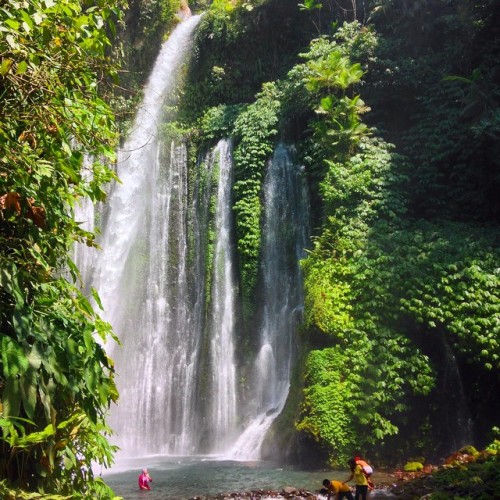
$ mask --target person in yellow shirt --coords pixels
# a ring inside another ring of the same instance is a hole
[[[344,498],[350,500],[354,500],[353,496],[350,490],[349,486],[339,481],[333,480],[331,481],[326,479],[322,482],[326,489],[327,499],[330,500],[335,494],[335,500],[340,500]]]
[[[355,495],[355,500],[367,500],[368,488],[368,480],[365,474],[361,465],[357,463],[354,459],[350,459],[348,463],[350,467],[351,471],[351,476],[344,482],[346,483],[350,481],[354,478],[356,486]]]
[[[370,490],[374,489],[374,485],[372,479],[371,481],[371,476],[373,473],[373,469],[362,457],[356,456],[354,458],[356,464],[361,466],[364,474],[367,479],[368,485],[368,490]]]

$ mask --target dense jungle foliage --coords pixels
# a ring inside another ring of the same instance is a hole
[[[194,12],[206,10],[197,33],[194,53],[179,108],[179,130],[186,130],[193,151],[201,151],[220,137],[233,136],[235,147],[235,209],[246,337],[251,335],[252,308],[258,296],[261,237],[261,186],[264,169],[276,141],[295,142],[310,186],[314,232],[313,244],[303,264],[306,302],[301,354],[287,408],[275,426],[269,457],[277,448],[299,461],[340,463],[357,451],[383,463],[420,453],[433,458],[449,451],[465,437],[480,447],[493,440],[499,425],[499,307],[500,62],[500,5],[494,0],[341,0],[298,4],[292,0],[218,1],[189,4]],[[86,197],[97,203],[105,198],[104,185],[115,177],[109,165],[118,139],[112,109],[125,121],[166,32],[174,25],[179,4],[171,0],[130,0],[128,8],[116,0],[0,0],[0,83],[2,110],[0,129],[0,258],[1,424],[0,486],[91,498],[111,498],[113,493],[90,470],[91,461],[109,465],[114,451],[107,441],[106,410],[117,397],[111,362],[93,333],[104,339],[113,334],[78,287],[78,271],[71,260],[71,246],[78,240],[94,246],[94,235],[81,229],[72,209]],[[117,32],[122,44],[111,45]]]
[[[30,0],[0,2],[0,89],[2,118],[0,128],[0,389],[1,396],[0,415],[0,497],[7,498],[6,486],[14,486],[33,491],[68,494],[73,498],[112,498],[112,493],[100,478],[94,477],[90,466],[93,461],[106,466],[111,463],[114,449],[106,440],[109,433],[105,418],[109,404],[117,399],[113,365],[95,335],[103,341],[112,334],[110,326],[101,319],[79,287],[79,273],[71,259],[71,250],[75,240],[94,246],[94,235],[83,230],[73,216],[74,207],[86,197],[97,203],[105,198],[104,185],[116,176],[106,164],[113,160],[117,139],[113,114],[108,103],[110,92],[108,84],[117,76],[117,69],[111,60],[111,39],[121,17],[121,4],[105,0],[82,2],[78,0]]]
[[[251,322],[251,303],[258,299],[258,272],[261,241],[259,211],[261,180],[270,148],[278,139],[296,143],[308,178],[313,206],[314,244],[303,264],[306,296],[303,361],[288,407],[275,426],[275,440],[267,449],[287,449],[298,458],[305,454],[340,464],[356,450],[388,463],[417,452],[436,458],[469,440],[483,446],[498,433],[499,343],[498,267],[499,109],[499,7],[495,2],[431,1],[308,2],[297,6],[292,2],[215,2],[202,20],[180,112],[183,123],[201,127],[201,144],[230,134],[235,140],[235,208],[242,289],[247,296],[245,317]],[[297,433],[286,432],[294,421]],[[299,410],[296,394],[303,392]]]

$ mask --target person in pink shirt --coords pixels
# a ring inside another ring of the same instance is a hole
[[[139,488],[142,490],[149,490],[151,489],[149,485],[150,482],[152,482],[152,478],[149,474],[147,469],[143,469],[141,474],[139,475],[138,482]]]

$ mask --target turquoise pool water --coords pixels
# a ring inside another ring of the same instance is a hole
[[[118,461],[111,471],[103,472],[103,478],[113,489],[117,495],[121,496],[126,500],[185,500],[198,496],[232,492],[243,492],[262,489],[266,490],[281,491],[286,485],[317,494],[322,487],[323,478],[345,480],[349,475],[347,470],[341,471],[321,470],[307,471],[289,467],[282,467],[264,462],[238,462],[208,458],[148,457],[123,460]],[[143,467],[147,467],[153,479],[151,491],[139,491],[137,481],[138,477]],[[373,491],[370,498],[388,498],[387,492]]]

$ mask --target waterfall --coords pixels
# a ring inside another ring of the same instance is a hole
[[[198,343],[197,332],[191,330],[192,322],[190,295],[186,265],[187,239],[187,166],[185,145],[163,145],[159,139],[163,104],[179,83],[180,69],[189,52],[193,32],[200,18],[193,16],[177,26],[161,50],[144,91],[144,98],[133,125],[133,130],[118,154],[118,174],[122,182],[112,187],[104,218],[100,253],[92,281],[100,295],[105,311],[104,316],[111,324],[124,346],[113,348],[110,354],[115,360],[120,402],[112,411],[110,422],[117,435],[117,443],[126,454],[194,452],[193,435],[195,408],[195,369],[197,365]]]
[[[95,255],[95,249],[87,247],[85,244],[80,242],[75,245],[73,251],[73,260],[78,263],[78,266],[84,288],[91,280],[92,272]],[[74,219],[79,224],[80,228],[93,233],[96,229],[95,222],[96,211],[93,202],[88,198],[84,198],[77,201],[74,207]],[[88,180],[92,179],[92,174],[91,165],[93,160],[88,156],[84,156],[82,172],[82,176]]]
[[[472,420],[468,406],[460,372],[456,358],[450,345],[445,335],[440,335],[441,341],[442,359],[439,365],[438,372],[440,373],[439,382],[439,389],[442,394],[440,399],[439,418],[439,424],[442,428],[440,435],[442,439],[442,447],[446,452],[458,450],[462,447],[473,443]]]
[[[199,16],[195,16],[178,25],[162,48],[144,91],[144,98],[134,122],[132,131],[122,148],[118,152],[117,172],[122,184],[113,186],[107,204],[107,211],[104,216],[103,237],[101,243],[103,250],[99,259],[99,268],[95,274],[95,281],[107,313],[107,319],[117,328],[116,318],[122,313],[116,309],[122,307],[121,301],[115,299],[118,294],[123,295],[123,291],[126,287],[123,280],[130,252],[144,231],[144,223],[148,218],[148,201],[151,196],[147,180],[157,164],[158,146],[158,132],[161,121],[162,102],[174,90],[178,82],[180,66],[189,53],[191,36],[199,20]]]
[[[237,459],[258,459],[266,432],[283,407],[287,398],[294,355],[296,326],[300,320],[303,300],[299,261],[304,255],[308,234],[308,205],[304,180],[291,148],[279,145],[267,167],[263,197],[265,202],[260,286],[262,299],[257,324],[258,346],[254,357],[236,356],[236,346],[241,334],[241,306],[238,285],[232,200],[233,166],[231,140],[222,140],[193,166],[188,160],[187,147],[182,141],[167,139],[162,130],[162,105],[170,101],[180,83],[181,66],[188,57],[192,35],[200,17],[194,16],[179,25],[162,48],[144,92],[144,101],[139,110],[131,133],[118,153],[118,175],[121,181],[111,187],[108,202],[100,217],[102,225],[101,252],[97,255],[90,284],[98,290],[104,307],[104,319],[110,322],[122,345],[106,346],[115,363],[116,380],[120,396],[118,404],[111,409],[110,423],[123,456],[216,454]],[[244,369],[247,378],[245,388],[241,383]]]
[[[234,438],[236,419],[236,371],[234,355],[235,299],[235,292],[236,288],[234,280],[232,238],[231,232],[232,222],[231,197],[232,175],[232,160],[230,152],[230,144],[226,141],[221,141],[216,149],[219,159],[217,202],[215,217],[215,243],[213,264],[212,309],[210,328],[210,355],[212,380],[209,392],[212,396],[210,420],[213,424],[212,443],[210,447],[213,451],[224,451]]]
[[[273,421],[283,408],[288,394],[295,343],[294,342],[297,325],[300,321],[303,306],[302,281],[299,266],[299,260],[304,257],[309,234],[309,226],[308,197],[300,166],[294,161],[292,148],[280,143],[276,149],[268,167],[264,185],[264,238],[262,266],[263,296],[263,311],[259,337],[259,350],[254,364],[253,377],[252,419],[232,450],[231,455],[235,458],[256,459],[260,458],[260,450],[266,434]]]
[[[190,440],[192,423],[186,418],[194,413],[194,368],[197,363],[197,332],[192,329],[192,322],[187,261],[187,153],[184,144],[178,145],[172,142],[167,149],[166,159],[159,155],[150,179],[150,211],[148,220],[144,221],[150,235],[134,261],[141,263],[145,258],[147,267],[144,281],[137,286],[138,302],[143,304],[142,310],[135,313],[138,322],[131,318],[123,335],[123,345],[123,361],[121,375],[126,377],[126,393],[121,392],[127,407],[121,404],[117,413],[116,426],[133,423],[133,429],[139,432],[139,436],[128,436],[124,447],[137,453],[145,449],[153,453],[166,453],[174,451],[188,452],[193,446]],[[126,435],[124,428],[118,435]]]
[[[148,181],[149,205],[140,238],[132,246],[122,281],[121,295],[114,298],[121,303],[114,318],[123,347],[115,349],[113,354],[119,379],[120,403],[111,415],[111,423],[118,436],[117,443],[128,455],[155,454],[175,454],[184,455],[223,451],[234,441],[237,420],[236,395],[236,367],[234,357],[235,280],[234,275],[231,197],[232,165],[229,141],[221,141],[200,164],[191,207],[188,192],[187,153],[184,145],[174,143],[158,147],[158,155]],[[207,256],[209,227],[213,227],[213,255]],[[210,283],[210,294],[207,294],[206,283]],[[216,200],[211,214],[212,196]]]

